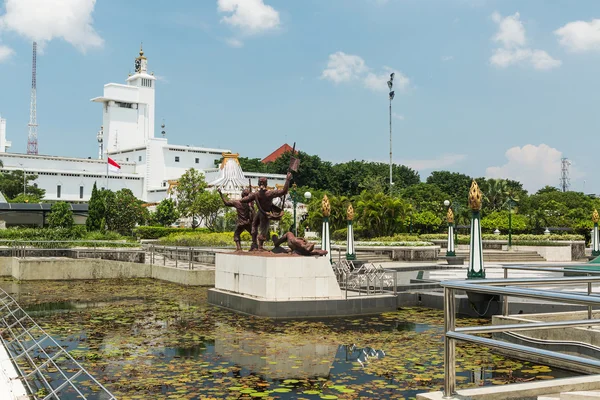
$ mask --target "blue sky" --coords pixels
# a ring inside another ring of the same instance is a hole
[[[170,143],[229,148],[247,157],[263,157],[285,142],[297,142],[297,148],[335,162],[357,159],[387,162],[389,153],[388,93],[385,81],[391,70],[396,72],[396,96],[393,102],[394,161],[415,167],[424,179],[433,169],[447,169],[473,175],[519,179],[532,191],[544,185],[558,185],[561,156],[571,159],[571,188],[600,194],[600,179],[597,175],[600,85],[597,72],[600,59],[600,11],[599,1],[385,0],[182,0],[167,2],[140,0],[65,0],[61,6],[42,0],[0,0],[0,114],[6,119],[13,152],[25,152],[30,88],[31,41],[38,40],[44,49],[38,58],[38,112],[40,153],[84,157],[97,155],[96,133],[101,125],[101,106],[88,100],[101,94],[105,82],[125,83],[142,40],[150,68],[159,78],[157,89],[157,133],[164,117]]]

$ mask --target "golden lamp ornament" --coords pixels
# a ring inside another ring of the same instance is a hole
[[[478,211],[481,209],[482,201],[482,193],[476,181],[474,180],[473,180],[470,188],[468,202],[469,207],[474,211]]]
[[[347,219],[348,221],[352,221],[354,218],[354,210],[351,204],[349,204],[347,210]]]
[[[597,210],[595,209],[593,212],[592,216],[592,220],[595,224],[599,222],[600,218],[600,216]]]
[[[326,194],[323,198],[322,201],[322,211],[323,217],[329,217],[331,212],[331,208],[329,200]]]
[[[447,214],[447,222],[450,223],[454,223],[454,216],[453,212],[451,208],[449,208]]]

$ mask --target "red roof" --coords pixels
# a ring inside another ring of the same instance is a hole
[[[285,153],[288,152],[292,152],[293,148],[289,145],[286,143],[280,147],[273,152],[262,160],[261,162],[266,164],[267,163],[275,161],[277,159]],[[295,154],[297,154],[297,151],[295,151]]]

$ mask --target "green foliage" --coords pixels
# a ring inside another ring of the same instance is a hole
[[[142,207],[139,201],[135,197],[130,189],[122,189],[117,192],[108,191],[105,196],[106,212],[106,221],[107,229],[125,235],[130,235],[135,226],[140,220],[142,216]]]
[[[408,201],[416,212],[425,211],[429,211],[441,218],[447,213],[446,208],[443,204],[443,201],[450,199],[450,195],[442,191],[438,185],[427,183],[418,183],[405,189],[400,192],[401,197]]]
[[[71,228],[74,223],[72,210],[70,204],[63,202],[56,202],[51,207],[51,211],[48,217],[48,223],[50,228]]]
[[[88,217],[86,221],[86,227],[88,231],[97,231],[105,229],[105,222],[104,218],[105,212],[105,191],[98,191],[96,183],[94,181],[92,192],[88,206]]]
[[[11,203],[33,203],[33,204],[41,202],[41,198],[39,196],[32,194],[25,194],[21,193],[12,199],[8,200]]]
[[[176,233],[159,239],[159,244],[170,246],[193,247],[231,247],[234,245],[233,238],[233,232],[214,232],[204,233],[196,231],[197,232],[180,233]],[[241,236],[242,241],[247,242],[251,241],[250,233],[244,232]]]
[[[426,211],[418,212],[412,214],[412,226],[414,231],[421,233],[428,233],[432,232],[439,231],[443,223],[442,219],[433,212],[428,210]]]
[[[481,220],[481,225],[482,231],[488,232],[492,232],[496,229],[498,229],[502,232],[508,232],[509,228],[509,210],[503,210],[501,211],[495,211],[485,216]],[[527,229],[529,221],[527,217],[522,215],[513,213],[511,218],[512,220],[512,232],[525,232]]]
[[[206,191],[207,186],[203,174],[192,168],[184,173],[178,181],[177,189],[178,210],[182,216],[193,218],[193,228],[199,225],[203,225],[213,232],[217,227],[217,220],[219,213],[224,207],[219,194],[215,191]]]
[[[400,198],[387,195],[383,193],[375,193],[364,191],[356,199],[356,215],[355,219],[358,226],[360,234],[367,237],[382,236],[391,236],[400,231],[403,227],[411,210],[410,206],[407,202]]]
[[[348,229],[346,228],[342,228],[344,229],[339,229],[332,232],[331,234],[331,238],[336,241],[346,241],[347,239],[347,235]],[[355,236],[355,241],[356,239],[356,234]]]
[[[134,229],[134,236],[135,236],[141,239],[158,239],[162,237],[168,236],[172,234],[191,233],[195,232],[202,233],[207,233],[210,231],[206,228],[199,228],[195,229],[191,228],[164,227],[158,226],[139,226]]]
[[[156,210],[154,217],[158,223],[159,223],[163,226],[169,226],[173,224],[179,217],[179,213],[176,208],[173,200],[169,199],[164,199],[157,205]]]
[[[18,195],[24,193],[24,183],[23,170],[16,170],[9,172],[0,174],[0,192],[2,192],[7,199],[14,199]],[[28,174],[25,175],[25,192],[37,198],[43,198],[45,194],[45,190],[39,188],[32,183],[39,177],[35,174]]]
[[[430,176],[426,179],[426,183],[437,185],[442,192],[446,193],[451,197],[447,200],[458,202],[466,207],[468,197],[468,193],[472,180],[470,176],[460,173],[445,171],[433,171]],[[478,181],[479,185],[481,183],[479,179]],[[444,199],[440,199],[442,203]]]

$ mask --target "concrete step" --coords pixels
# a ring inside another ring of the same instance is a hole
[[[484,261],[497,262],[542,262],[547,260],[534,251],[521,251],[517,252],[499,251],[487,251],[483,250],[483,257]],[[470,254],[468,251],[460,250],[456,252],[457,256],[465,257],[468,261]]]

